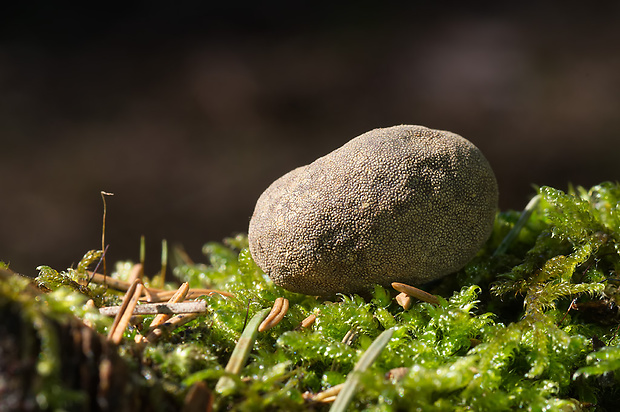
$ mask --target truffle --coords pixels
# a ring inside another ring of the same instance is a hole
[[[497,209],[498,191],[496,180],[490,165],[477,147],[459,135],[420,126],[401,125],[372,130],[353,139],[341,147],[305,166],[294,169],[271,184],[258,199],[249,227],[249,245],[251,254],[258,265],[277,284],[293,292],[323,296],[345,293],[363,292],[378,284],[388,286],[394,281],[417,285],[445,276],[462,268],[477,252],[490,235]]]

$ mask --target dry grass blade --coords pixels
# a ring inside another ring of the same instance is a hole
[[[379,335],[362,355],[352,371],[348,375],[346,380],[330,410],[330,412],[344,412],[346,409],[355,391],[360,378],[359,374],[367,369],[374,361],[390,340],[395,329],[387,329]]]
[[[505,253],[508,248],[514,240],[518,235],[529,219],[533,212],[537,207],[540,202],[541,198],[540,193],[530,200],[521,214],[518,220],[513,227],[505,237],[500,244],[493,254],[494,257],[499,255]]]
[[[246,362],[255,340],[258,333],[258,327],[268,314],[269,309],[263,309],[256,313],[245,328],[226,366],[225,371],[229,374],[238,375]],[[235,384],[233,379],[228,375],[223,375],[218,381],[216,387],[216,392],[225,395],[231,392],[234,388]]]
[[[114,194],[109,192],[101,191],[101,195],[103,203],[103,209],[102,226],[101,249],[103,252],[107,249],[105,242],[105,233],[106,223],[107,207],[106,203],[105,196],[113,196]],[[102,257],[103,269],[104,274],[107,273],[106,268],[106,257],[104,253]]]
[[[399,292],[401,292],[418,299],[431,304],[438,305],[439,301],[436,296],[422,290],[409,285],[397,282],[395,282],[390,285]]]
[[[287,298],[278,297],[275,301],[273,306],[269,314],[260,325],[258,328],[258,332],[263,332],[268,330],[272,328],[278,324],[283,319],[287,312],[289,307],[289,302]]]
[[[125,329],[129,323],[131,317],[141,295],[144,287],[138,278],[136,279],[124,296],[121,307],[115,318],[112,326],[110,329],[107,339],[116,344],[119,344],[122,338]]]

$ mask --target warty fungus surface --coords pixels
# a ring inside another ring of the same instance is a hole
[[[498,189],[494,174],[488,162],[477,147],[463,137],[450,132],[430,129],[422,126],[401,125],[371,130],[353,139],[341,147],[305,166],[294,169],[271,184],[259,198],[249,226],[249,247],[254,260],[277,284],[291,291],[313,295],[333,295],[337,293],[353,293],[371,289],[377,284],[386,286],[394,282],[422,284],[457,271],[471,259],[490,235],[497,209]]]

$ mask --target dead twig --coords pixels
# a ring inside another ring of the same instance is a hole
[[[140,304],[135,307],[132,313],[132,316],[139,315],[163,315],[169,317],[176,314],[193,313],[202,313],[206,312],[206,302],[201,300],[197,301],[192,301],[176,303],[152,303]],[[121,306],[111,306],[107,307],[103,307],[99,309],[100,313],[107,316],[115,316],[121,310]],[[163,322],[159,320],[158,324],[165,322],[165,318]]]
[[[109,287],[116,290],[121,291],[127,291],[131,285],[130,283],[97,273],[90,271],[85,272],[89,275],[89,282],[91,281],[98,284],[104,284]],[[87,282],[81,280],[77,283],[83,284],[87,284]]]

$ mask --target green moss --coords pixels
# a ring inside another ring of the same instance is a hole
[[[564,192],[546,186],[539,189],[540,200],[520,222],[520,212],[508,211],[497,214],[492,236],[474,259],[459,272],[424,288],[441,296],[439,306],[418,302],[406,311],[395,303],[389,290],[377,286],[372,296],[341,295],[332,302],[292,293],[274,285],[252,260],[244,236],[205,245],[206,264],[179,265],[172,270],[178,281],[188,281],[192,287],[221,289],[235,294],[234,299],[215,294],[203,297],[209,311],[137,354],[131,339],[137,330],[128,331],[120,349],[135,377],[160,384],[180,405],[190,385],[201,380],[214,389],[248,321],[280,296],[290,299],[290,310],[279,326],[258,334],[248,361],[234,381],[233,392],[214,396],[216,410],[326,410],[330,407],[304,399],[303,393],[316,393],[346,381],[370,345],[388,328],[394,333],[368,369],[356,372],[360,376],[348,410],[386,411],[407,410],[441,411],[450,410],[611,410],[619,399],[620,371],[620,317],[618,312],[620,256],[620,184],[604,183],[587,190],[579,188]],[[60,394],[67,394],[78,403],[85,394],[70,392],[55,375],[59,347],[53,331],[41,316],[59,319],[69,316],[87,320],[103,334],[111,322],[83,304],[90,298],[107,305],[119,296],[94,285],[84,285],[85,270],[99,258],[97,252],[89,252],[75,270],[58,271],[42,266],[36,282],[52,291],[35,300],[22,299],[19,292],[28,282],[22,278],[0,284],[2,302],[19,302],[24,317],[34,327],[41,344],[37,368],[44,382],[37,389],[47,401],[39,404],[53,409]],[[313,326],[301,330],[300,322],[310,314],[318,316]],[[113,276],[123,278],[131,264],[119,263]],[[390,377],[390,371],[404,367],[402,378]],[[516,226],[509,242],[502,242]]]
[[[61,284],[52,292],[47,294],[38,294],[28,279],[15,275],[3,277],[0,283],[0,316],[2,317],[0,349],[4,352],[11,336],[20,338],[18,350],[20,359],[6,359],[1,362],[15,362],[22,365],[29,365],[33,363],[33,377],[26,382],[29,386],[25,391],[40,409],[61,410],[68,408],[80,408],[86,401],[86,394],[63,385],[61,374],[64,342],[60,332],[61,328],[71,328],[76,316],[89,322],[95,328],[103,331],[110,322],[95,309],[86,304],[87,297]],[[10,378],[19,380],[24,371],[0,368],[3,372],[3,389],[10,386]],[[4,406],[0,401],[0,410]],[[14,336],[15,331],[19,331],[18,335]]]
[[[78,264],[77,269],[70,268],[63,272],[59,272],[47,266],[41,266],[37,268],[39,274],[35,280],[40,288],[54,290],[60,287],[66,287],[83,295],[93,300],[96,306],[101,308],[105,303],[105,296],[106,288],[89,282],[89,275],[87,272],[88,268],[100,260],[103,252],[91,250],[85,254]]]

